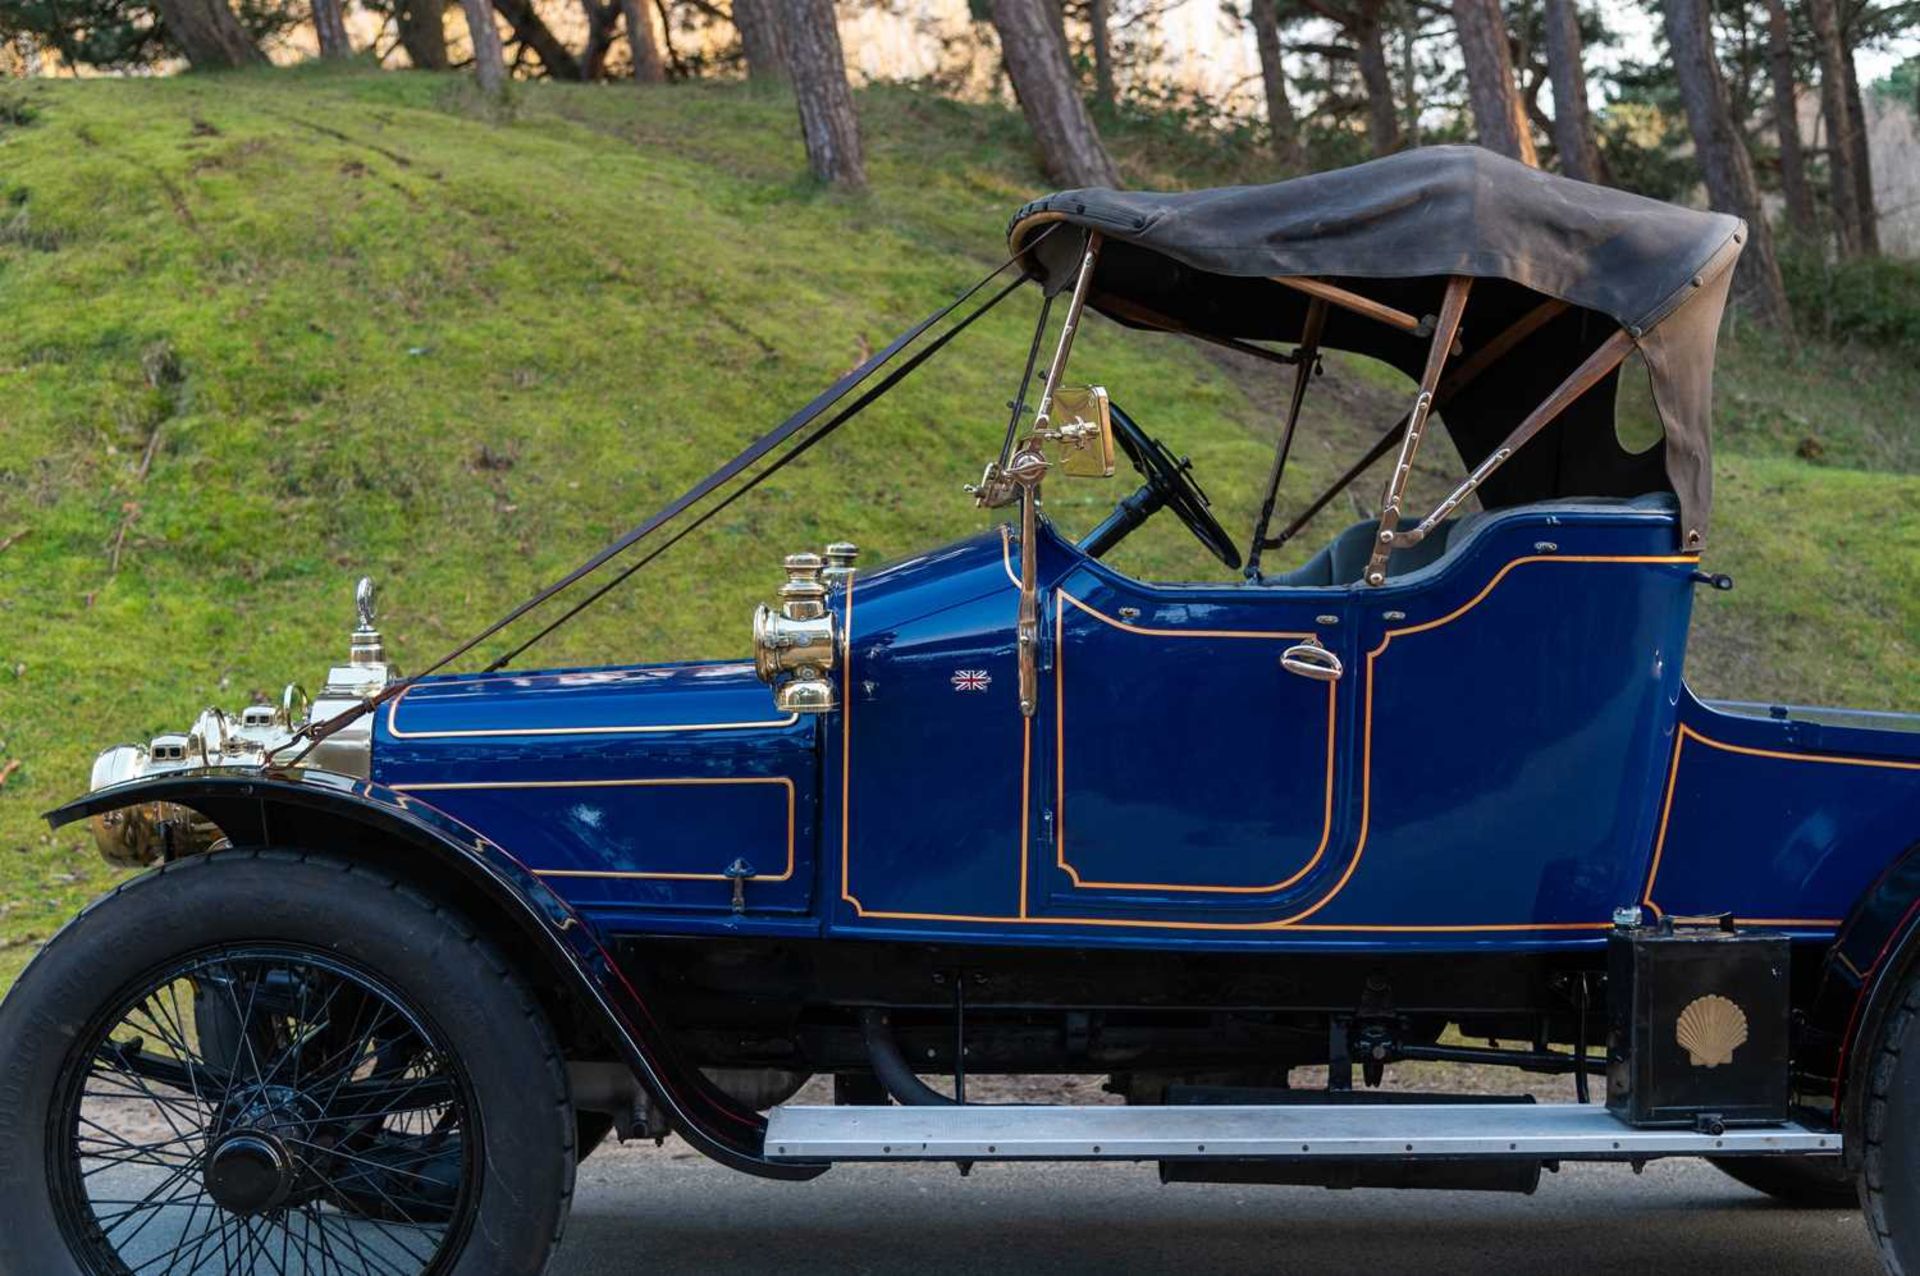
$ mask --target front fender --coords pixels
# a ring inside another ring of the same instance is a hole
[[[236,846],[293,848],[365,856],[371,843],[409,853],[382,857],[379,866],[467,909],[476,921],[508,925],[523,948],[537,954],[576,1008],[615,1045],[682,1137],[698,1150],[730,1167],[766,1177],[807,1180],[826,1166],[775,1164],[764,1157],[765,1119],[731,1100],[680,1059],[641,995],[603,946],[593,927],[519,861],[487,838],[418,800],[366,781],[319,771],[255,773],[194,769],[96,791],[46,814],[53,828],[115,809],[148,802],[168,802],[191,808],[215,823]]]

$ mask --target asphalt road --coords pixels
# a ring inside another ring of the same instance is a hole
[[[963,1180],[951,1166],[839,1166],[809,1184],[771,1183],[738,1176],[670,1144],[665,1149],[607,1148],[580,1167],[576,1206],[553,1276],[774,1273],[780,1276],[1035,1272],[1042,1276],[1159,1272],[1426,1276],[1551,1273],[1716,1276],[1869,1276],[1879,1270],[1857,1212],[1785,1210],[1698,1161],[1658,1161],[1637,1177],[1625,1166],[1574,1166],[1544,1178],[1536,1196],[1160,1184],[1151,1166],[983,1165]]]

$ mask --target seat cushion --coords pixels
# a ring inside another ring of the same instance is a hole
[[[1333,586],[1357,583],[1362,579],[1376,541],[1379,520],[1370,519],[1350,526],[1300,567],[1291,571],[1262,577],[1261,584],[1285,586]],[[1389,560],[1389,575],[1396,575],[1423,567],[1442,557],[1450,540],[1454,522],[1438,525],[1429,536],[1414,546],[1395,551]]]

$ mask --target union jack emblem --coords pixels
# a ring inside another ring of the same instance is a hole
[[[955,671],[950,681],[957,692],[985,692],[989,687],[992,680],[990,674],[984,670],[975,670],[961,669]]]

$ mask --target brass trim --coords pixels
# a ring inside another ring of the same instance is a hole
[[[1044,381],[1030,437],[1037,435],[1049,424],[1052,405],[1070,356],[1102,247],[1102,237],[1098,231],[1090,231],[1085,242],[1082,260],[1070,301]],[[1010,458],[1004,455],[1001,459],[1003,467]]]
[[[651,777],[605,780],[444,782],[427,782],[386,786],[395,792],[405,794],[444,791],[658,787],[690,787],[748,785],[781,785],[786,791],[787,832],[786,867],[780,875],[759,875],[752,879],[757,883],[775,883],[790,880],[796,867],[796,787],[790,777]],[[731,881],[724,873],[681,873],[644,871],[532,869],[539,877],[666,880]]]
[[[1726,743],[1710,738],[1682,722],[1676,733],[1654,848],[1645,885],[1642,892],[1642,904],[1660,918],[1666,915],[1653,898],[1659,872],[1663,862],[1671,814],[1684,745],[1690,740],[1720,751],[1785,761],[1834,765],[1847,765],[1896,770],[1920,770],[1920,762],[1865,758],[1834,754],[1794,753]],[[1837,918],[1740,918],[1748,924],[1838,928],[1843,921]]]
[[[1000,528],[1003,545],[1003,553],[1002,557],[1003,567],[1011,584],[1018,590],[1021,586],[1021,580],[1019,575],[1013,568],[1011,562],[1011,552],[1012,530],[1010,524],[1001,524]]]
[[[1425,534],[1425,529],[1398,532],[1405,491],[1433,404],[1469,298],[1472,277],[1457,275],[1450,277],[1419,383],[1419,391],[1402,435],[1398,455],[1383,492],[1374,545],[1362,579],[1369,587],[1385,584],[1392,549],[1417,543]]]

